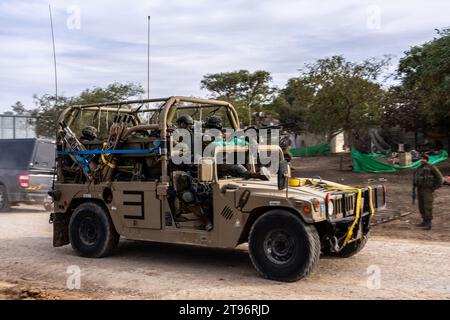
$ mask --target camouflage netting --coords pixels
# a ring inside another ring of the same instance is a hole
[[[294,148],[290,149],[292,156],[297,157],[313,156],[322,155],[329,155],[331,151],[331,147],[329,143],[324,143],[322,144],[318,144],[310,147]]]
[[[359,173],[367,173],[396,172],[405,169],[416,168],[421,165],[421,161],[416,161],[408,165],[404,166],[394,165],[390,165],[376,160],[377,157],[387,157],[385,155],[364,154],[353,148],[351,152],[353,160],[353,171]],[[448,154],[445,150],[439,155],[430,156],[430,163],[435,164],[444,161],[448,159]]]

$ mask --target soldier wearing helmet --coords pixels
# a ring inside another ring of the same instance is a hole
[[[83,134],[80,136],[80,140],[85,141],[92,141],[96,139],[97,137],[97,130],[95,127],[91,126],[86,126],[88,127],[83,128],[81,133]]]
[[[244,165],[240,164],[218,164],[217,169],[220,177],[227,176],[241,177],[245,179],[252,179],[250,178],[265,180],[265,181],[270,180],[270,173],[267,168],[263,167],[261,168],[260,172],[254,172],[248,171]],[[206,120],[205,127],[207,129],[216,129],[222,132],[223,125],[223,121],[220,116],[212,115]],[[249,143],[246,141],[235,137],[230,141],[214,141],[213,146],[233,145],[240,146],[246,145]]]
[[[222,130],[223,126],[223,121],[221,117],[220,116],[212,115],[207,119],[205,124],[205,128],[210,129],[215,129]]]
[[[188,129],[192,126],[194,122],[191,116],[189,115],[180,115],[176,120],[177,127],[180,129]]]

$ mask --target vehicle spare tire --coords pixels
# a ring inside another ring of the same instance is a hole
[[[71,245],[75,252],[80,256],[96,258],[104,257],[111,254],[116,247],[120,237],[115,228],[109,215],[101,205],[92,202],[88,202],[82,204],[75,209],[70,219],[69,226],[69,237]]]
[[[306,225],[299,217],[292,213],[284,210],[271,210],[257,219],[250,230],[249,239],[249,254],[252,262],[257,271],[264,277],[273,280],[290,282],[295,281],[309,274],[313,269],[319,260],[320,254],[320,241],[318,233],[316,229],[313,225]]]

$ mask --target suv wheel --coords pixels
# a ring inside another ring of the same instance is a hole
[[[85,203],[76,208],[70,219],[69,226],[69,238],[72,247],[78,255],[86,257],[93,257],[98,258],[110,255],[117,245],[120,237],[116,231],[109,215],[104,208],[97,204],[88,202],[90,203]]]
[[[6,189],[3,185],[0,185],[0,212],[5,212],[9,211],[10,206]]]
[[[311,272],[318,261],[320,256],[320,241],[318,233],[315,227],[311,225],[305,225],[299,217],[289,212],[282,210],[273,210],[264,214],[256,220],[250,231],[249,240],[249,252],[251,260],[256,269],[263,277],[274,280],[290,282],[295,281],[307,275]]]

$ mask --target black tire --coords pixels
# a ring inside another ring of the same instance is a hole
[[[368,235],[366,235],[361,239],[353,242],[344,247],[340,252],[331,252],[328,248],[324,250],[323,249],[323,254],[328,256],[340,258],[349,258],[355,255],[361,251],[365,246],[368,240]]]
[[[120,237],[115,228],[109,215],[103,207],[93,202],[80,204],[73,213],[70,219],[69,226],[69,238],[72,247],[77,254],[84,257],[99,258],[110,255],[116,247]]]
[[[249,238],[249,253],[251,261],[258,272],[264,277],[272,280],[290,282],[298,280],[309,274],[313,269],[319,260],[320,256],[320,239],[317,231],[315,227],[311,225],[305,225],[301,219],[292,213],[282,210],[273,210],[264,214],[255,221],[250,231]]]
[[[9,203],[7,191],[5,187],[6,186],[0,185],[0,212],[5,212],[9,211],[10,207],[10,203]]]

